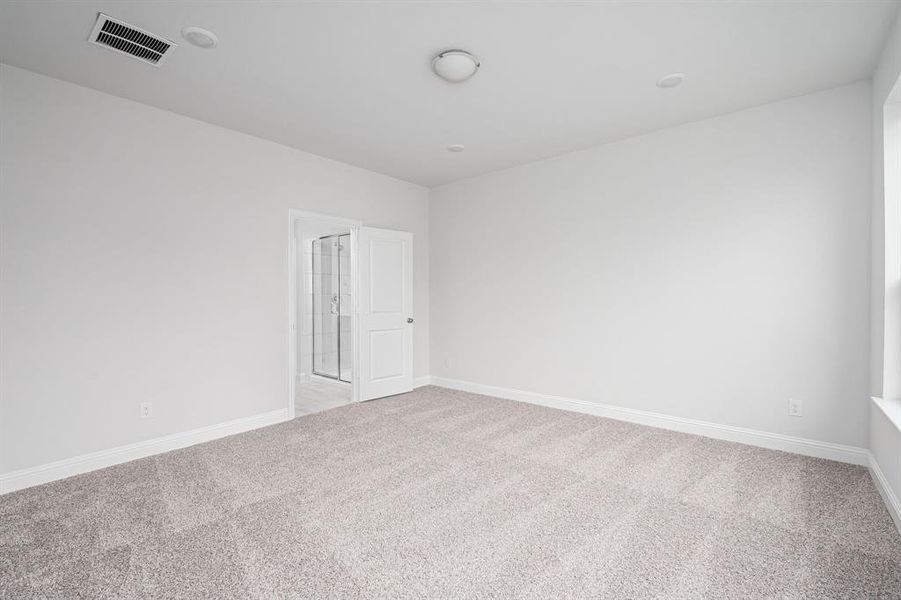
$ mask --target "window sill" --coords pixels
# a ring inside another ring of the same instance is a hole
[[[901,399],[889,399],[877,397],[871,397],[873,402],[895,426],[901,432]]]

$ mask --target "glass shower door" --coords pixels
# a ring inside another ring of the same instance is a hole
[[[313,374],[347,382],[351,381],[352,356],[351,352],[352,310],[350,279],[349,245],[350,239],[349,233],[324,237],[313,241]]]
[[[313,372],[318,375],[338,379],[339,375],[338,354],[338,314],[339,292],[337,288],[338,272],[338,250],[334,238],[326,237],[313,241],[313,276],[314,280],[313,301]]]

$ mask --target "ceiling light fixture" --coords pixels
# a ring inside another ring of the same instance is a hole
[[[182,36],[191,44],[201,48],[208,49],[215,48],[219,42],[218,37],[212,32],[202,28],[192,26],[182,29]]]
[[[436,75],[449,82],[458,83],[466,80],[470,78],[476,73],[480,66],[480,61],[473,55],[467,51],[456,49],[442,51],[432,60],[432,68]]]
[[[656,86],[663,89],[676,87],[684,81],[685,77],[685,73],[672,73],[661,78],[656,82]]]
[[[450,152],[458,153],[463,151],[465,147],[461,144],[453,144],[448,146],[447,145],[447,150]]]

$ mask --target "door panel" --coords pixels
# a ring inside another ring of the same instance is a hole
[[[404,307],[404,288],[403,284],[404,268],[404,254],[405,244],[404,240],[378,239],[372,239],[370,243],[371,261],[372,270],[371,275],[371,312],[374,314],[403,312]]]
[[[396,330],[375,330],[370,332],[370,378],[372,382],[403,376],[405,369],[404,332]]]
[[[412,387],[412,358],[413,324],[407,321],[412,318],[412,260],[412,233],[362,227],[359,236],[360,260],[360,381],[361,401],[411,391]]]

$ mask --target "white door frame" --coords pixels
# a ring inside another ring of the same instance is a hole
[[[359,399],[359,332],[358,287],[359,282],[358,265],[358,242],[359,230],[362,225],[361,221],[342,217],[293,209],[289,209],[288,214],[288,347],[288,415],[292,420],[295,416],[296,383],[297,371],[297,317],[298,309],[297,286],[297,257],[296,234],[298,222],[312,222],[317,224],[332,225],[339,229],[349,229],[351,236],[351,255],[352,331],[352,385],[351,400],[356,403]]]

